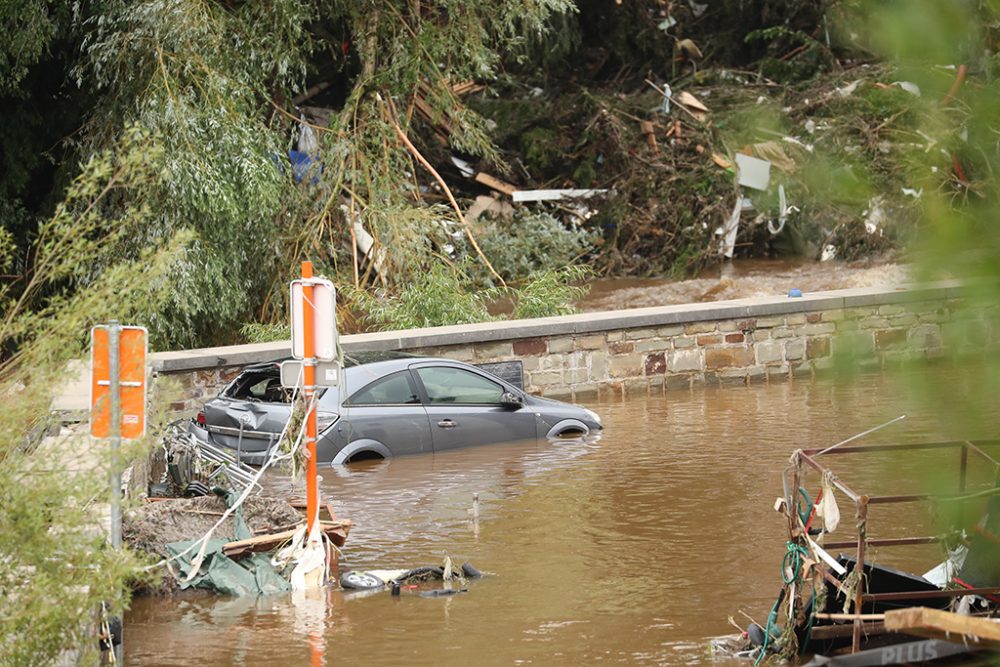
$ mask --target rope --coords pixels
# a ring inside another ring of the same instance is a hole
[[[790,541],[786,543],[786,553],[783,558],[782,563],[782,580],[785,585],[801,582],[800,576],[803,558],[808,558],[809,554],[802,545]],[[786,574],[791,570],[791,575]]]
[[[755,667],[760,664],[766,654],[773,633],[776,629],[778,611],[789,586],[800,582],[803,559],[809,557],[808,551],[802,546],[796,542],[786,541],[786,552],[782,560],[781,569],[781,576],[783,587],[780,595],[770,611],[764,631],[765,635],[759,654],[754,663]],[[808,498],[807,492],[800,487],[800,492]]]

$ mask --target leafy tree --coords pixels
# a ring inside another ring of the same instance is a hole
[[[119,151],[97,153],[85,164],[53,216],[40,225],[27,254],[32,259],[21,282],[0,286],[0,348],[8,351],[0,362],[0,394],[6,397],[0,416],[0,614],[5,632],[0,641],[0,664],[46,664],[66,650],[84,650],[83,662],[93,662],[96,644],[91,625],[103,602],[112,614],[121,612],[128,599],[127,582],[141,575],[141,562],[133,553],[108,549],[99,514],[102,500],[108,497],[108,461],[91,446],[86,436],[64,437],[53,443],[43,439],[49,427],[48,411],[55,389],[64,382],[71,361],[85,357],[90,326],[113,318],[132,323],[146,323],[170,293],[168,277],[191,235],[179,232],[133,261],[114,261],[107,257],[113,247],[150,213],[140,194],[159,176],[160,157],[149,138],[134,129],[126,131]],[[0,236],[0,264],[10,266],[22,253],[6,229]],[[134,203],[127,210],[108,205],[117,197],[129,195]],[[141,445],[124,451],[126,461],[145,452]],[[97,264],[107,267],[97,275],[86,270]]]

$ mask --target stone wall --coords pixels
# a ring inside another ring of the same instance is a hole
[[[839,361],[874,368],[901,361],[983,350],[995,341],[987,316],[962,309],[959,289],[952,284],[918,289],[855,289],[808,294],[801,298],[759,298],[516,321],[349,336],[340,339],[344,350],[396,350],[440,356],[476,363],[519,359],[524,364],[525,388],[535,394],[568,398],[615,397],[709,384],[766,382],[824,371]],[[190,411],[218,392],[245,364],[288,357],[288,342],[155,354],[153,360],[156,371],[181,378],[184,397],[173,406],[176,411]]]

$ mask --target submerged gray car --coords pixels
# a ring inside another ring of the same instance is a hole
[[[339,386],[325,389],[318,400],[318,422],[317,459],[320,464],[340,464],[477,445],[589,434],[603,429],[599,415],[588,409],[559,401],[533,396],[480,368],[453,360],[390,353],[346,359]],[[261,465],[275,446],[290,414],[290,392],[281,386],[279,363],[266,363],[248,367],[215,398],[207,402],[190,429],[199,438],[236,450],[245,462]]]

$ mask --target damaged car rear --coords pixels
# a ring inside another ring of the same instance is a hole
[[[339,385],[321,390],[317,407],[318,422],[317,459],[320,464],[333,465],[502,442],[535,441],[548,438],[586,435],[602,431],[600,416],[587,408],[531,395],[504,380],[476,366],[441,358],[385,353],[347,357]],[[235,450],[244,462],[261,465],[275,449],[291,411],[292,392],[281,385],[279,362],[270,362],[247,367],[217,397],[207,402],[189,428],[199,439]]]

